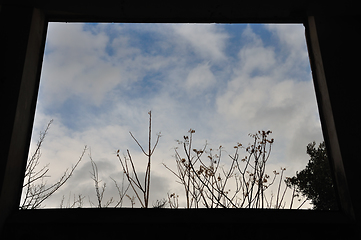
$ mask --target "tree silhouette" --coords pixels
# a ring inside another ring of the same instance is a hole
[[[312,142],[307,145],[307,154],[311,157],[305,169],[297,173],[296,172],[296,176],[287,179],[287,184],[296,187],[298,193],[300,193],[310,199],[313,205],[313,210],[337,210],[338,207],[336,202],[334,186],[331,174],[330,166],[327,155],[326,147],[324,142],[319,144],[318,148],[315,147],[316,143]]]

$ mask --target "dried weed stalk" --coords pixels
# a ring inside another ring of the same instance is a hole
[[[142,184],[139,178],[131,155],[129,150],[127,148],[127,154],[123,156],[123,159],[119,154],[120,150],[117,151],[117,156],[120,162],[124,172],[130,185],[135,193],[138,200],[143,208],[148,208],[149,204],[149,200],[151,169],[151,158],[157,146],[159,139],[161,135],[157,133],[157,139],[155,144],[152,148],[151,141],[151,119],[152,121],[151,111],[149,111],[149,122],[148,143],[148,147],[147,152],[130,131],[130,135],[137,144],[147,158],[148,159],[145,173],[145,177]],[[134,198],[127,197],[131,200],[133,207],[134,203]],[[137,190],[138,190],[142,193],[140,195]]]
[[[253,143],[246,147],[239,143],[234,147],[235,151],[233,155],[229,155],[231,162],[230,166],[227,170],[223,165],[220,165],[222,153],[222,146],[215,150],[207,148],[207,144],[201,149],[193,148],[192,142],[195,130],[190,129],[188,136],[184,136],[184,141],[177,141],[182,147],[183,157],[177,147],[175,150],[175,158],[177,169],[173,170],[163,163],[165,167],[177,177],[178,181],[184,188],[187,208],[197,208],[201,207],[214,208],[283,208],[284,197],[288,188],[287,184],[283,190],[281,186],[283,182],[283,173],[286,169],[281,167],[281,174],[275,170],[272,177],[266,173],[266,164],[270,156],[274,139],[269,139],[270,131],[259,131],[255,134],[248,135],[253,139]],[[279,183],[276,196],[276,202],[273,204],[273,193],[269,199],[265,193],[275,182],[277,175],[280,175]],[[240,157],[240,149],[244,149],[246,153],[244,157]],[[169,203],[171,203],[171,196],[175,195],[169,195]],[[177,204],[170,207],[179,206]]]
[[[124,188],[124,174],[123,177],[122,186],[120,187],[115,179],[111,178],[114,183],[114,184],[117,189],[119,195],[119,199],[116,203],[113,196],[107,202],[103,203],[105,188],[106,190],[106,185],[105,181],[102,185],[99,184],[103,181],[99,178],[98,169],[98,167],[91,155],[91,151],[89,151],[89,157],[91,162],[92,170],[90,173],[91,175],[91,179],[92,179],[94,183],[94,187],[96,195],[97,203],[93,203],[89,198],[89,201],[91,206],[95,206],[98,208],[104,208],[109,207],[114,204],[115,205],[111,207],[122,207],[123,201],[130,186],[130,184],[127,185],[125,189]]]

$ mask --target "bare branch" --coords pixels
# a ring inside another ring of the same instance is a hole
[[[148,155],[143,148],[136,138],[135,138],[131,132],[129,132],[134,141],[135,141],[145,155],[148,156]]]
[[[71,167],[70,172],[68,172],[68,168],[57,182],[47,187],[47,183],[43,181],[47,177],[51,177],[46,175],[49,170],[49,164],[46,165],[39,170],[37,170],[37,166],[40,164],[41,148],[43,142],[53,121],[52,119],[48,124],[44,132],[41,132],[40,135],[36,150],[35,151],[28,161],[26,168],[24,180],[23,189],[25,189],[22,202],[20,206],[21,209],[32,209],[41,207],[41,204],[52,195],[61,187],[67,182],[82,159],[87,148],[86,145],[80,157],[74,166]]]

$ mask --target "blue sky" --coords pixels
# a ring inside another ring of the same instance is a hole
[[[32,147],[36,144],[38,133],[43,130],[50,119],[55,119],[43,147],[42,162],[50,164],[52,178],[56,179],[65,169],[75,163],[85,144],[91,148],[93,159],[97,162],[103,181],[108,183],[107,195],[117,195],[109,177],[121,180],[119,163],[114,153],[119,149],[123,151],[130,149],[140,165],[145,161],[136,145],[129,135],[130,130],[145,146],[147,139],[148,110],[153,112],[153,132],[161,132],[162,136],[154,157],[153,170],[152,200],[166,197],[167,192],[177,192],[182,196],[182,190],[174,177],[163,168],[162,163],[169,165],[173,162],[175,140],[182,139],[190,128],[195,129],[195,147],[200,148],[206,141],[213,147],[224,146],[225,153],[231,153],[235,143],[240,142],[246,145],[251,141],[247,134],[262,130],[272,130],[275,143],[269,165],[269,171],[278,170],[281,166],[287,168],[286,175],[292,176],[307,165],[306,145],[313,141],[322,142],[322,135],[304,35],[304,27],[300,25],[224,24],[82,24],[50,23],[48,32],[32,141]],[[90,177],[90,162],[86,156],[69,183],[46,203],[48,207],[57,207],[63,194],[81,194],[92,197],[94,191]]]

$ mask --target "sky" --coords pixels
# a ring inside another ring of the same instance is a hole
[[[304,25],[269,24],[117,24],[49,23],[30,152],[33,153],[40,131],[44,130],[49,120],[53,121],[42,147],[41,163],[50,165],[48,183],[55,181],[63,172],[77,161],[85,145],[89,149],[70,180],[45,203],[45,207],[58,207],[62,198],[80,194],[87,196],[83,205],[89,205],[89,201],[95,202],[94,186],[90,176],[91,164],[88,156],[90,152],[98,167],[100,177],[107,186],[104,199],[118,196],[111,177],[122,183],[122,170],[116,155],[118,148],[122,156],[129,148],[139,172],[144,172],[147,160],[129,134],[129,130],[146,149],[148,138],[148,112],[152,110],[152,122],[153,140],[160,131],[161,137],[152,159],[151,202],[167,197],[167,192],[179,194],[180,205],[184,204],[184,191],[174,176],[161,165],[174,166],[174,148],[178,146],[176,140],[182,140],[190,128],[195,130],[193,147],[202,148],[206,142],[212,148],[223,146],[224,165],[228,164],[227,155],[234,152],[233,146],[238,142],[248,145],[252,140],[247,134],[269,129],[273,132],[270,137],[275,139],[270,160],[267,167],[269,172],[286,167],[285,175],[292,176],[305,167],[309,159],[306,150],[307,144],[313,141],[319,142],[323,140],[304,33]],[[125,200],[123,206],[130,206],[130,202]]]

